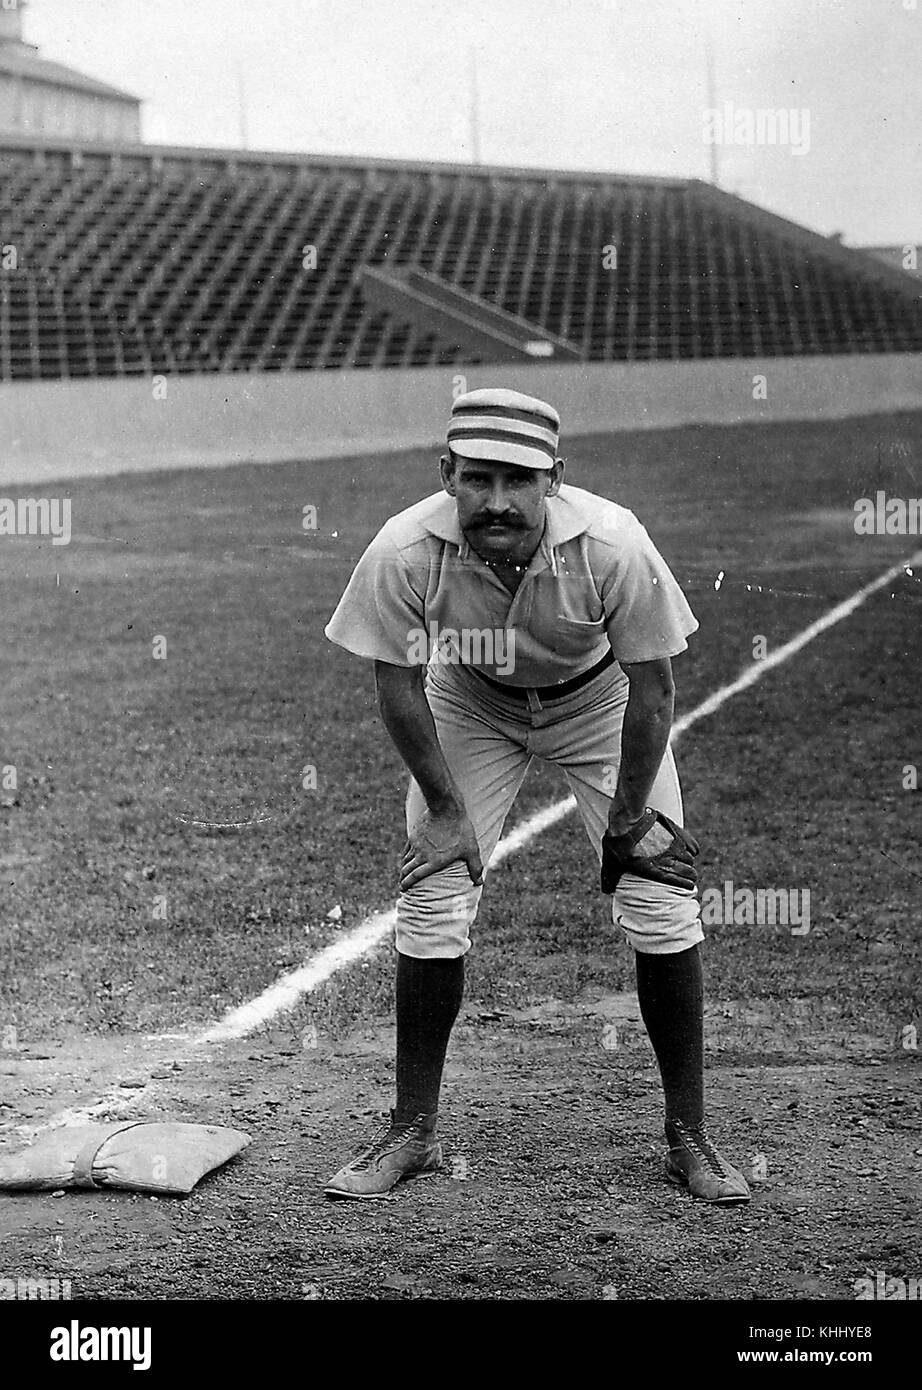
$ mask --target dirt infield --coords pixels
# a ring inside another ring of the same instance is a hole
[[[74,1298],[103,1299],[855,1299],[855,1281],[867,1276],[914,1277],[922,1240],[917,1196],[922,1142],[918,1052],[764,1065],[755,1054],[709,1068],[707,1080],[714,1129],[753,1179],[753,1204],[732,1210],[712,1209],[668,1185],[663,1174],[658,1077],[630,995],[599,996],[572,1006],[555,1000],[508,1015],[467,1009],[452,1046],[443,1125],[444,1172],[404,1184],[382,1203],[329,1202],[319,1190],[324,1179],[376,1122],[391,1088],[392,1028],[380,1023],[309,1051],[285,1031],[219,1048],[113,1038],[45,1049],[49,1060],[4,1061],[7,1103],[33,1127],[62,1106],[103,1102],[95,1117],[174,1118],[235,1125],[254,1136],[252,1147],[184,1199],[155,1199],[124,1193],[23,1194],[0,1199],[5,1277],[67,1277]],[[617,1020],[619,1047],[606,1053],[596,1045],[601,1029]],[[708,1017],[709,1043],[718,1040],[722,1020],[713,1008]]]

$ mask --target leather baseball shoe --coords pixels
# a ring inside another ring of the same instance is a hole
[[[669,1149],[666,1161],[666,1174],[669,1181],[687,1188],[692,1195],[708,1202],[726,1205],[747,1203],[751,1198],[750,1190],[744,1176],[724,1158],[711,1139],[704,1124],[694,1128],[686,1127],[679,1121],[666,1122],[665,1128]]]
[[[442,1166],[442,1151],[440,1142],[435,1138],[436,1114],[418,1114],[411,1122],[397,1124],[392,1110],[390,1122],[382,1125],[370,1144],[362,1149],[330,1179],[325,1188],[328,1197],[369,1199],[386,1197],[394,1186],[403,1179],[416,1175],[434,1172]]]

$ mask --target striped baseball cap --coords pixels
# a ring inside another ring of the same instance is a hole
[[[547,403],[513,390],[498,388],[474,390],[459,396],[454,402],[447,431],[447,442],[453,452],[465,458],[498,460],[530,468],[549,470],[554,466],[559,442],[560,419],[557,411]]]

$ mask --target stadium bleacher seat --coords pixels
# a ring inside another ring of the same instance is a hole
[[[0,380],[49,379],[140,374],[385,367],[478,362],[484,355],[452,339],[443,317],[432,323],[372,301],[365,271],[424,272],[450,296],[481,304],[485,322],[495,309],[535,327],[534,339],[554,338],[588,361],[922,351],[922,288],[911,277],[696,180],[630,178],[215,151],[34,145],[13,140],[0,144],[0,245],[16,247],[16,268],[0,271]],[[617,266],[603,267],[604,247],[615,247]],[[316,269],[305,265],[305,247],[316,247]]]

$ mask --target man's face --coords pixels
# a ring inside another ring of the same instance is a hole
[[[530,546],[534,550],[544,529],[546,498],[558,492],[563,471],[563,462],[559,459],[551,470],[532,469],[500,461],[467,459],[454,454],[454,467],[446,456],[440,461],[444,489],[456,499],[460,528],[476,551],[491,557],[517,559]]]

